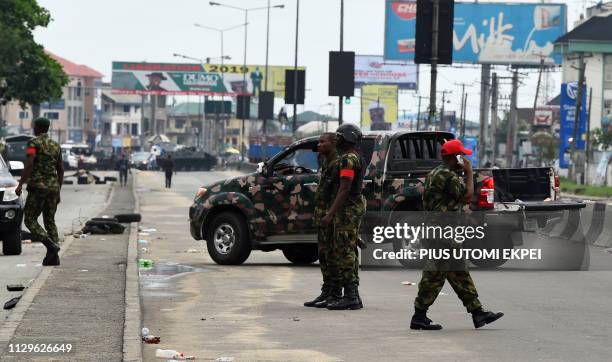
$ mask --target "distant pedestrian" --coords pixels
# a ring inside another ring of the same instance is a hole
[[[27,159],[25,167],[18,185],[15,191],[17,195],[21,195],[23,184],[27,184],[28,193],[24,210],[24,223],[31,233],[33,241],[39,241],[48,249],[42,263],[43,266],[55,266],[60,265],[59,252],[59,238],[55,218],[57,206],[60,202],[60,193],[63,182],[64,173],[61,149],[58,143],[50,139],[47,133],[51,122],[45,118],[39,118],[34,121],[34,138],[29,141],[26,149]],[[45,229],[37,221],[42,212]]]
[[[120,186],[125,186],[127,185],[127,181],[128,173],[130,169],[129,163],[125,156],[125,154],[122,154],[117,164],[116,168],[119,172]]]
[[[172,176],[176,171],[175,170],[175,165],[173,160],[170,154],[166,157],[166,158],[162,164],[162,167],[165,174],[165,187],[169,189],[171,188]]]
[[[418,294],[414,301],[415,313],[411,320],[410,328],[418,330],[441,330],[442,326],[434,323],[426,315],[429,307],[434,303],[447,279],[468,312],[472,314],[473,323],[476,329],[493,322],[503,316],[502,312],[496,313],[483,309],[475,286],[464,260],[458,260],[451,266],[449,261],[441,260],[428,260],[418,287]],[[474,182],[473,171],[470,161],[463,155],[471,155],[472,151],[465,148],[460,140],[452,140],[445,143],[441,148],[442,163],[428,174],[424,182],[423,206],[424,210],[441,214],[445,214],[449,218],[461,213],[463,206],[471,201],[474,191]],[[464,171],[468,181],[464,182],[458,172]],[[439,245],[445,241],[434,240],[430,245]]]

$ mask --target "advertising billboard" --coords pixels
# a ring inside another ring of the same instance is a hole
[[[570,83],[563,83],[561,87],[560,110],[560,132],[559,168],[568,168],[571,162],[570,148],[573,135],[576,107],[576,100],[578,87],[575,81]],[[576,150],[585,150],[586,126],[587,113],[586,110],[586,86],[582,93],[582,104],[578,126]]]
[[[264,90],[265,66],[257,65],[250,65],[245,68],[241,65],[195,64],[153,63],[131,62],[113,62],[112,83],[112,93],[133,94],[198,95],[227,95],[232,96],[243,94],[258,96],[260,91]],[[284,97],[285,75],[285,69],[293,69],[293,66],[269,66],[268,89],[275,92],[275,97],[280,98]],[[243,81],[243,72],[246,72],[246,85]]]
[[[357,55],[355,58],[355,86],[359,87],[365,84],[396,84],[401,89],[417,90],[418,86],[418,68],[416,64],[405,62],[385,62],[383,56]]]
[[[553,124],[555,116],[555,111],[558,110],[558,107],[552,106],[540,106],[535,108],[533,123],[534,126],[539,127],[549,127]]]
[[[398,85],[364,85],[361,89],[361,127],[364,129],[375,129],[373,130],[390,129],[393,124],[397,122],[398,114]]]
[[[520,3],[462,3],[456,2],[454,11],[453,62],[526,65],[539,65],[542,56],[546,65],[561,64],[561,56],[553,52],[554,48],[553,42],[566,32],[566,4]],[[416,26],[417,1],[399,0],[386,0],[385,19],[385,45],[384,58],[388,60],[414,60]]]

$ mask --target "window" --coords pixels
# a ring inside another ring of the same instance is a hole
[[[389,171],[408,171],[426,169],[430,170],[433,165],[438,165],[441,161],[441,156],[440,154],[441,146],[444,142],[444,134],[438,135],[413,135],[403,136],[394,141],[390,154],[389,163]]]
[[[110,105],[108,104],[104,104],[104,112],[107,113],[110,111]]]
[[[58,120],[59,118],[59,113],[57,112],[45,112],[44,115],[44,117],[50,120]]]
[[[69,86],[68,88],[67,86],[68,90],[68,99],[71,100],[73,99],[73,88]]]
[[[178,129],[183,129],[185,124],[185,120],[183,119],[176,119],[175,122],[175,128]]]
[[[157,99],[157,107],[160,108],[165,108],[166,106],[166,97],[165,95],[161,95],[156,97]]]
[[[78,114],[77,127],[82,127],[83,123],[83,109],[82,107],[78,107]]]
[[[130,113],[130,105],[123,105],[123,112],[126,113]]]
[[[231,142],[233,146],[237,146],[238,142],[237,138],[232,138],[232,142]]]
[[[132,124],[131,125],[131,135],[136,136],[138,135],[138,124],[134,123]]]
[[[285,169],[289,166],[294,166],[292,167],[300,166],[313,171],[315,173],[318,168],[318,153],[315,149],[316,145],[316,142],[302,144],[299,149],[295,149],[278,160],[276,160],[274,166],[275,170]]]
[[[81,98],[82,85],[81,81],[78,81],[76,91],[76,98],[77,100]]]
[[[25,111],[20,111],[19,114],[19,119],[28,119],[29,117],[29,112]]]
[[[68,121],[68,127],[72,127],[72,106],[69,106],[68,109],[67,117]]]

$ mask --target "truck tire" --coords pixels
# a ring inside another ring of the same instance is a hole
[[[3,247],[3,255],[20,255],[22,251],[21,235],[21,231],[17,230],[19,231],[8,232],[2,235]]]
[[[133,214],[118,214],[114,216],[120,224],[121,223],[127,223],[140,222],[141,220],[141,214],[135,213],[131,213]]]
[[[210,256],[217,264],[224,265],[239,265],[246,261],[251,252],[250,238],[246,223],[242,216],[234,212],[222,212],[214,217],[208,225],[206,232],[207,248]]]
[[[313,263],[318,260],[318,248],[316,244],[299,244],[286,247],[282,250],[283,254],[288,260],[294,264],[299,265],[308,265]]]
[[[502,249],[513,249],[512,234],[512,230],[502,229],[495,230],[487,237],[481,241],[472,243],[465,247],[472,248],[479,248],[488,251],[498,249],[500,257],[502,254]],[[507,261],[502,257],[498,258],[477,259],[470,258],[470,262],[482,269],[490,269],[498,267],[504,264]]]

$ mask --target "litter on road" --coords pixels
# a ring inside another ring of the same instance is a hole
[[[416,283],[408,281],[402,281],[401,284],[404,285],[410,286],[415,285],[416,285]]]
[[[21,291],[25,289],[26,288],[24,285],[20,284],[15,284],[11,285],[8,285],[6,286],[8,291],[10,292]]]
[[[195,360],[195,357],[191,356],[185,356],[183,352],[179,352],[174,350],[169,350],[157,349],[156,352],[156,357],[159,358],[164,358],[176,360]]]
[[[154,263],[152,260],[148,259],[139,259],[139,266],[142,268],[152,268]]]
[[[23,296],[19,296],[11,299],[4,304],[4,309],[7,310],[13,309],[17,304],[21,298]]]

